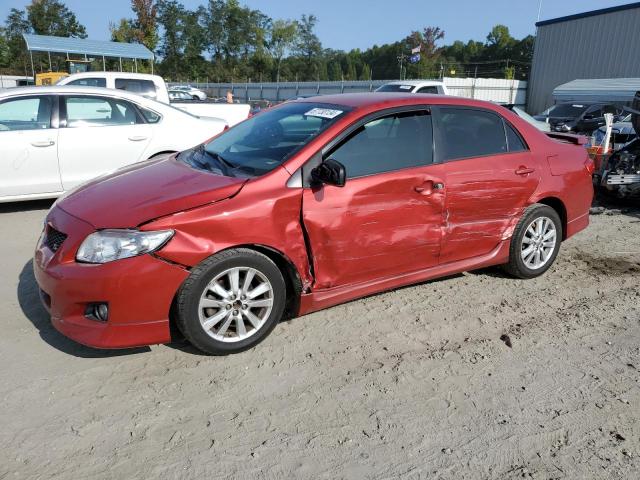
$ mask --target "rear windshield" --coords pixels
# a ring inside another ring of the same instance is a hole
[[[380,92],[401,92],[410,93],[414,89],[414,85],[398,84],[388,84],[382,86],[375,91]]]
[[[253,177],[265,174],[279,166],[290,156],[347,113],[350,109],[344,106],[318,103],[292,102],[270,110],[265,111],[239,124],[206,144],[180,154],[178,158],[193,167],[229,176]]]
[[[552,108],[549,113],[549,117],[578,117],[587,109],[589,105],[581,104],[559,104]]]

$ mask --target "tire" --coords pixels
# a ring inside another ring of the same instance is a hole
[[[192,100],[197,101],[201,101],[201,98],[200,97],[196,95],[192,95]]]
[[[516,226],[511,240],[509,256],[509,263],[503,266],[504,270],[515,277],[523,279],[529,279],[537,277],[546,272],[554,262],[558,254],[563,235],[562,228],[562,223],[558,214],[553,208],[542,204],[534,204],[527,208]],[[542,235],[537,235],[540,230],[544,231]],[[552,231],[556,235],[550,236]],[[551,238],[553,238],[553,245],[551,245]],[[531,247],[532,251],[526,252]]]
[[[224,251],[210,257],[194,268],[179,290],[176,303],[177,307],[176,323],[185,338],[197,348],[210,355],[224,355],[241,352],[255,346],[266,338],[283,316],[286,302],[286,286],[282,273],[271,259],[261,253],[248,249],[240,248]]]

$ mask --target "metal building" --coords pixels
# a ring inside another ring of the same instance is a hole
[[[554,103],[552,94],[555,88],[562,84],[579,79],[640,78],[640,2],[543,21],[536,23],[537,30],[532,67],[529,83],[527,108],[530,113],[539,113]]]

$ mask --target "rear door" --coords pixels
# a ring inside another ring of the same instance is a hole
[[[315,286],[320,289],[359,283],[421,270],[437,265],[442,231],[442,215],[444,199],[441,188],[440,165],[433,165],[431,113],[424,109],[387,114],[364,123],[337,144],[324,152],[324,159],[332,158],[345,166],[347,179],[344,187],[326,185],[304,188],[302,214],[309,241],[314,266]]]
[[[58,134],[56,97],[47,95],[33,95],[4,100],[0,102],[0,197],[61,192],[62,188],[58,166],[57,149]]]
[[[457,107],[434,109],[434,122],[436,126],[436,151],[444,169],[444,182],[446,186],[445,229],[440,260],[443,264],[490,253],[503,240],[508,228],[520,215],[539,184],[540,174],[538,165],[523,139],[513,126],[496,113],[481,109]]]
[[[61,98],[61,118],[58,151],[62,181],[65,191],[81,183],[129,164],[142,160],[153,133],[153,129],[144,119],[137,108],[129,101],[111,97],[88,95],[66,95]]]

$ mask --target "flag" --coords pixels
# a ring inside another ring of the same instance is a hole
[[[421,57],[422,56],[418,53],[409,57],[409,62],[413,64],[417,63],[420,61]]]
[[[421,52],[421,45],[418,45],[418,46],[412,49],[411,52],[412,56],[414,54],[419,54],[417,53]]]

